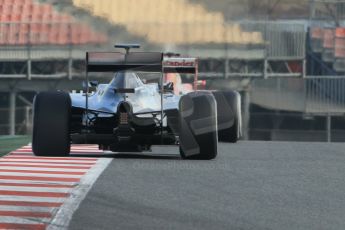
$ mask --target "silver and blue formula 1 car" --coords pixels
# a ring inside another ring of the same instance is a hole
[[[225,91],[208,91],[202,90],[179,94],[174,93],[174,84],[170,82],[164,82],[164,76],[169,73],[182,74],[194,74],[194,80],[197,81],[197,59],[164,54],[157,52],[130,52],[130,48],[138,48],[138,45],[118,45],[117,48],[124,48],[127,52],[86,52],[86,93],[68,93],[60,91],[38,93],[34,100],[34,110],[32,148],[35,155],[40,156],[69,156],[71,144],[98,144],[100,149],[116,152],[135,152],[150,151],[152,145],[179,145],[181,157],[185,159],[212,159],[216,157],[218,140],[226,142],[236,142],[241,134],[241,102],[239,93],[231,90]],[[89,86],[96,83],[88,80],[89,72],[113,72],[114,76],[109,84],[98,84],[94,93],[89,93]],[[141,76],[154,73],[160,74],[160,83],[143,83]]]

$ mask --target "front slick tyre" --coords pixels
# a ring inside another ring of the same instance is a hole
[[[33,152],[37,156],[68,156],[70,151],[70,137],[69,133],[70,129],[71,101],[69,94],[64,92],[42,92],[35,96],[34,103],[33,130],[32,145]]]
[[[192,159],[207,160],[214,159],[217,155],[217,131],[216,102],[212,93],[204,92],[192,92],[181,97],[179,105],[179,110],[180,146],[180,154],[183,159]]]

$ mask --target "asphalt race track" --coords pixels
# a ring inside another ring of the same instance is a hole
[[[256,142],[252,141],[235,144],[220,144],[218,158],[212,161],[182,161],[177,154],[177,148],[160,147],[155,149],[152,157],[147,157],[132,155],[117,155],[97,180],[75,213],[70,224],[70,229],[257,229],[345,229],[345,144],[335,143]]]

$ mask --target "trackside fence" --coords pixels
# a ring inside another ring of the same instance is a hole
[[[259,79],[252,82],[251,92],[252,94],[252,102],[268,108],[280,110],[300,112],[308,114],[329,115],[340,115],[345,114],[345,77],[317,76],[317,77],[302,79],[271,79],[263,80]]]
[[[19,135],[24,134],[31,134],[32,132],[32,117],[33,113],[32,108],[31,106],[24,106],[20,107],[16,107],[15,128],[15,134]],[[10,126],[9,117],[10,112],[8,108],[0,108],[0,135],[7,135],[9,134]]]

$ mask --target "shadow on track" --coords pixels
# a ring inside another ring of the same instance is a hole
[[[129,159],[147,159],[166,160],[180,160],[181,158],[179,154],[173,154],[175,155],[169,154],[170,155],[165,154],[161,154],[157,153],[153,154],[141,153],[129,153],[123,152],[121,153],[116,153],[96,154],[70,154],[71,157],[89,157],[100,158]]]

